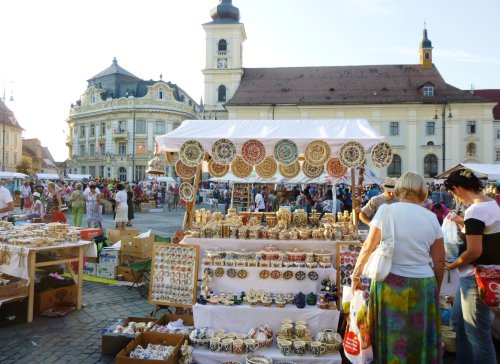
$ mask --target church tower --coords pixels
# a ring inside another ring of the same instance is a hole
[[[433,49],[431,41],[428,39],[427,34],[427,30],[424,26],[423,34],[423,38],[420,44],[420,65],[424,68],[432,68],[433,63],[432,60],[432,49]]]
[[[219,5],[211,10],[212,21],[203,25],[206,35],[206,58],[205,69],[202,71],[204,75],[204,108],[208,113],[210,118],[222,119],[227,118],[227,113],[223,106],[226,102],[230,100],[239,86],[243,74],[242,61],[242,49],[243,43],[246,39],[246,35],[244,25],[239,22],[240,18],[239,9],[232,5],[232,0],[220,0]]]

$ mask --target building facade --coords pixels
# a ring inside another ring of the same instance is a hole
[[[499,143],[496,138],[492,110],[496,103],[472,92],[460,90],[446,83],[433,62],[433,48],[425,28],[419,48],[420,60],[415,64],[352,66],[268,68],[243,68],[243,43],[246,38],[245,26],[239,22],[240,16],[239,11],[230,0],[223,0],[211,12],[212,21],[203,25],[206,36],[206,65],[203,71],[205,83],[205,115],[219,119],[314,119],[359,118],[366,119],[393,146],[394,158],[390,167],[378,169],[368,164],[380,177],[399,176],[406,171],[417,171],[429,179],[460,162],[479,163],[499,163],[495,143]]]
[[[6,105],[4,99],[0,98],[0,124],[2,129],[0,136],[0,170],[5,171],[16,172],[16,167],[22,160],[22,133],[23,129],[19,124],[14,114]]]
[[[155,151],[155,136],[164,134],[176,128],[184,120],[197,118],[200,107],[186,92],[176,85],[162,80],[156,81],[144,81],[121,67],[115,58],[111,66],[88,80],[88,86],[81,98],[70,108],[70,115],[67,121],[70,131],[66,143],[69,149],[69,159],[67,165],[67,174],[89,174],[95,177],[118,179],[122,181],[137,181],[144,180],[147,163],[153,156]],[[170,176],[174,175],[173,166],[167,166],[166,173]]]

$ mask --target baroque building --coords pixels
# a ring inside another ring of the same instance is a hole
[[[69,149],[69,159],[67,165],[67,174],[88,174],[94,177],[114,178],[124,181],[137,181],[144,180],[147,163],[153,156],[155,149],[155,136],[164,134],[176,128],[184,120],[197,118],[200,107],[185,91],[175,84],[161,80],[143,80],[121,67],[115,58],[110,66],[88,80],[87,88],[76,104],[71,105],[70,114],[67,120],[69,131],[66,143]],[[166,175],[174,176],[174,167],[166,166]]]
[[[23,129],[18,122],[13,112],[7,106],[5,102],[5,93],[4,97],[0,99],[0,124],[2,129],[1,132],[0,143],[1,147],[0,154],[0,170],[5,171],[16,172],[16,166],[22,162],[22,133]]]
[[[211,11],[212,21],[202,25],[206,35],[206,60],[203,72],[205,81],[204,100],[205,113],[209,118],[228,119],[313,119],[359,118],[367,119],[393,147],[394,157],[392,164],[384,169],[371,168],[381,177],[398,176],[409,170],[419,172],[429,179],[460,162],[479,163],[492,163],[498,160],[494,146],[494,123],[492,110],[496,103],[472,92],[460,90],[445,81],[433,62],[433,47],[425,28],[419,47],[419,63],[411,64],[351,66],[261,68],[243,68],[243,44],[246,39],[244,24],[240,22],[239,10],[233,5],[231,0],[220,0],[220,4]]]

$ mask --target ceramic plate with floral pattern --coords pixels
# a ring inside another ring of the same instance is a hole
[[[272,156],[271,156],[264,158],[264,161],[255,167],[257,175],[258,175],[263,178],[269,178],[273,177],[276,173],[278,168],[278,165],[275,160]]]
[[[187,202],[191,202],[193,200],[194,196],[194,189],[192,185],[188,183],[184,182],[180,185],[179,190],[179,194],[181,199]]]
[[[304,154],[305,161],[314,166],[318,166],[323,165],[327,161],[331,154],[331,150],[329,146],[325,141],[319,140],[315,140],[308,143],[305,149]]]
[[[293,164],[298,159],[299,155],[298,147],[296,143],[289,139],[283,139],[278,141],[274,147],[273,152],[274,157],[277,162],[283,165],[287,166]]]
[[[211,175],[216,178],[225,176],[228,172],[229,170],[229,166],[216,163],[214,159],[211,159],[208,164],[208,170]]]
[[[300,165],[298,161],[297,161],[292,164],[287,166],[285,166],[280,164],[279,166],[279,170],[283,177],[288,178],[293,178],[297,176],[300,172]]]
[[[380,168],[384,168],[390,165],[392,161],[393,157],[393,153],[391,145],[384,141],[377,144],[372,148],[371,155],[372,162],[375,167]]]
[[[231,165],[231,170],[234,175],[239,178],[244,178],[248,177],[251,173],[253,169],[253,167],[245,162],[241,156],[237,156]]]
[[[340,178],[346,175],[347,169],[341,162],[340,159],[336,158],[330,158],[326,165],[326,170],[329,175],[335,178]]]
[[[363,163],[365,159],[365,151],[363,145],[358,142],[354,141],[348,141],[341,146],[339,153],[341,163],[345,166],[351,168],[360,167]]]
[[[212,149],[212,157],[216,163],[223,165],[229,165],[236,157],[237,151],[236,153],[236,148],[233,142],[228,139],[219,139],[213,144]]]
[[[184,179],[188,179],[192,178],[196,175],[197,167],[190,167],[185,164],[180,159],[175,163],[175,168],[177,175]]]
[[[324,171],[324,167],[323,165],[317,166],[312,165],[306,161],[303,164],[302,168],[304,175],[310,178],[317,178],[322,175]]]
[[[251,139],[247,141],[242,145],[241,153],[243,160],[250,165],[254,166],[260,164],[264,160],[266,152],[263,143],[255,139]]]
[[[204,149],[202,145],[198,141],[194,140],[188,140],[183,143],[179,151],[179,156],[183,163],[191,167],[196,167],[203,160],[204,156]]]

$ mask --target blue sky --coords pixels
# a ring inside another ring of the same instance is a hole
[[[2,1],[2,21],[0,25],[3,46],[0,58],[0,88],[5,84],[8,98],[12,89],[16,101],[8,104],[25,130],[24,137],[39,137],[58,161],[68,158],[64,132],[70,104],[79,99],[86,87],[86,80],[109,66],[115,56],[121,66],[142,79],[158,79],[161,72],[164,80],[176,83],[198,101],[203,95],[203,79],[201,71],[204,67],[205,41],[201,24],[210,21],[209,10],[218,4],[218,0],[74,0],[68,1],[46,0]],[[500,88],[500,0],[420,0],[232,0],[240,10],[241,22],[245,24],[247,40],[244,44],[243,59],[244,67],[322,66],[384,64],[418,64],[418,48],[425,22],[434,48],[433,57],[435,64],[448,83],[463,89]]]

